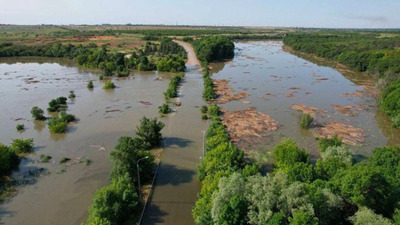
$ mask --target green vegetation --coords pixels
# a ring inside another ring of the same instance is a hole
[[[204,85],[203,96],[204,100],[209,101],[213,99],[217,98],[217,96],[214,90],[213,83],[212,79],[211,79],[209,74],[208,63],[204,63],[206,64],[206,66],[202,68],[204,68],[203,76],[204,80]]]
[[[91,81],[89,81],[87,85],[88,90],[89,89],[93,89],[94,87],[93,82]]]
[[[185,74],[181,73],[177,75],[176,75],[172,78],[171,79],[168,88],[166,92],[164,92],[164,95],[166,99],[173,98],[177,97],[177,87],[178,87],[180,82],[184,75]]]
[[[208,106],[207,105],[203,105],[201,108],[201,112],[202,114],[206,114],[208,111]]]
[[[210,105],[208,108],[208,114],[210,118],[214,118],[219,116],[219,109],[217,105]]]
[[[61,164],[65,163],[71,160],[71,159],[66,157],[62,157],[59,162]]]
[[[154,156],[150,154],[147,150],[160,145],[162,139],[161,130],[165,125],[157,121],[157,118],[151,119],[144,117],[137,129],[135,137],[121,137],[111,154],[111,158],[114,164],[111,174],[111,185],[104,187],[95,194],[92,204],[89,209],[89,216],[87,222],[88,225],[95,224],[135,224],[142,207],[137,191],[138,178],[137,163],[140,158],[140,180],[145,183],[149,182],[153,176],[154,160]]]
[[[314,119],[311,115],[303,113],[301,119],[300,126],[303,128],[308,129],[311,124],[312,123]]]
[[[30,139],[14,139],[11,145],[10,146],[10,150],[11,150],[17,154],[27,153],[31,153],[34,149],[34,141],[31,137]]]
[[[193,211],[193,216],[197,225],[228,224],[278,224],[282,225],[295,224],[309,225],[342,224],[397,224],[400,214],[400,189],[398,169],[400,165],[400,149],[395,147],[376,148],[371,156],[357,163],[350,149],[336,135],[332,139],[326,138],[319,139],[319,145],[322,151],[321,156],[314,165],[310,163],[310,156],[290,139],[285,139],[274,148],[271,155],[274,159],[273,170],[265,175],[260,174],[258,165],[249,160],[245,160],[243,152],[231,144],[228,135],[218,117],[214,117],[206,136],[206,156],[201,162],[199,168],[199,179],[203,184]]]
[[[42,163],[46,163],[51,162],[49,161],[53,158],[51,156],[42,154],[40,156],[40,160]]]
[[[166,114],[170,113],[172,109],[170,108],[169,104],[165,103],[163,105],[158,107],[159,111],[159,113]]]
[[[23,131],[25,128],[24,124],[17,124],[16,128],[18,132],[19,131]]]
[[[36,106],[34,106],[31,110],[32,117],[36,120],[44,120],[47,118],[45,117],[44,116],[44,111],[40,108]]]
[[[110,80],[107,80],[104,82],[103,89],[114,89],[115,88],[115,84]]]
[[[177,56],[167,56],[162,58],[161,59],[157,64],[157,70],[163,72],[184,72],[186,67],[184,58]]]
[[[48,120],[48,125],[51,133],[64,133],[67,129],[68,123],[76,120],[75,116],[71,114],[67,114],[65,111],[61,111],[58,116],[59,117],[52,117],[52,118]]]
[[[67,98],[63,97],[60,97],[56,99],[53,99],[48,103],[49,105],[50,106],[46,109],[50,112],[56,112],[60,110],[60,108],[65,108],[67,104]]]
[[[5,145],[1,143],[0,144],[0,176],[9,174],[12,170],[18,167],[20,160],[20,159],[14,150]]]
[[[393,128],[394,127],[400,127],[400,79],[397,79],[389,84],[387,87],[382,90],[381,97],[381,102],[380,100],[381,107],[387,114],[391,119]]]
[[[318,56],[335,60],[352,68],[359,71],[366,71],[370,73],[379,75],[382,79],[384,77],[392,81],[392,76],[398,76],[400,72],[400,49],[398,49],[398,44],[400,40],[399,36],[387,37],[381,37],[379,32],[342,32],[329,31],[325,32],[294,33],[286,35],[283,42],[297,51],[314,54]]]
[[[197,40],[193,42],[193,45],[197,55],[200,61],[204,62],[210,62],[212,61],[225,59],[232,58],[234,55],[234,44],[229,38],[221,36],[210,36],[208,37],[204,37]]]
[[[202,120],[208,120],[208,116],[206,114],[202,114],[201,117]]]
[[[75,98],[76,96],[73,90],[71,90],[69,96],[67,97],[71,98]]]

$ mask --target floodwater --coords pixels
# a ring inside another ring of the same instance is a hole
[[[19,185],[17,194],[9,200],[0,205],[0,224],[60,224],[80,224],[86,220],[88,208],[91,203],[94,192],[109,183],[109,175],[112,165],[109,155],[120,136],[132,136],[139,121],[143,116],[152,117],[159,116],[157,107],[164,103],[163,93],[167,88],[170,79],[155,80],[159,75],[153,72],[147,73],[135,73],[133,79],[113,80],[117,88],[113,90],[102,90],[102,82],[98,82],[98,76],[82,69],[73,66],[73,61],[51,61],[47,59],[1,59],[0,64],[0,132],[0,142],[9,145],[14,138],[34,138],[35,151],[22,161],[19,171],[14,172],[13,176],[24,180],[25,185]],[[50,134],[45,122],[33,121],[30,112],[34,105],[46,110],[49,100],[62,96],[67,97],[70,90],[75,90],[76,97],[74,101],[68,100],[68,108],[67,112],[75,115],[79,121],[71,126],[66,134]],[[49,164],[39,162],[41,153],[53,157]],[[26,126],[26,130],[21,133],[17,132],[16,125],[22,123]],[[94,81],[94,89],[90,90],[85,87],[90,79]],[[67,157],[72,160],[64,164],[58,162],[63,157]],[[86,159],[93,161],[88,167],[85,163]],[[139,101],[150,102],[151,106],[144,104]],[[40,167],[45,169],[37,172]]]
[[[232,61],[221,63],[212,64],[213,79],[229,79],[229,85],[234,89],[235,93],[244,92],[250,95],[241,101],[232,101],[218,106],[230,110],[243,110],[253,106],[258,111],[270,115],[272,119],[278,122],[279,126],[277,130],[268,132],[268,137],[262,140],[257,144],[249,147],[258,150],[269,150],[285,137],[291,138],[315,157],[319,155],[315,139],[311,130],[300,129],[300,121],[301,113],[290,108],[294,104],[302,104],[326,111],[323,116],[316,119],[317,124],[333,121],[338,121],[364,130],[365,142],[351,147],[355,154],[369,155],[374,148],[384,146],[388,144],[400,146],[400,132],[390,126],[390,122],[377,107],[377,101],[372,95],[364,94],[360,97],[342,96],[342,94],[365,90],[357,84],[363,74],[351,73],[343,75],[333,68],[308,61],[283,50],[283,43],[278,41],[269,41],[261,42],[241,42],[235,43],[235,56]],[[332,104],[343,106],[355,106],[354,115],[344,115],[333,108]]]
[[[142,224],[146,225],[161,224],[169,225],[184,224],[186,225],[195,224],[191,212],[197,198],[197,194],[200,190],[200,183],[197,177],[197,167],[203,154],[203,143],[204,133],[208,126],[207,121],[202,121],[201,118],[200,106],[204,104],[201,96],[203,88],[202,76],[198,67],[193,70],[186,73],[181,86],[181,90],[178,96],[183,105],[177,108],[177,113],[169,118],[166,131],[165,148],[162,154],[160,167],[156,179],[154,191],[145,212]]]

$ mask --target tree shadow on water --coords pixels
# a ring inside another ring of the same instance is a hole
[[[173,147],[176,146],[182,148],[186,147],[190,144],[194,142],[188,139],[186,139],[175,137],[168,137],[165,142],[164,145],[165,148]]]
[[[180,169],[173,165],[167,164],[161,164],[158,172],[155,186],[159,186],[166,185],[170,184],[174,186],[177,186],[184,183],[188,183],[192,181],[194,179],[193,176],[195,175],[195,171],[191,170],[184,169]]]

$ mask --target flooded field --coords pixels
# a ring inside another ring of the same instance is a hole
[[[3,59],[0,63],[0,96],[1,100],[0,111],[0,142],[9,145],[14,138],[34,138],[35,152],[31,154],[21,162],[20,169],[12,175],[27,184],[19,186],[17,194],[8,201],[0,204],[0,224],[80,224],[86,220],[87,211],[95,191],[109,183],[109,175],[112,165],[109,155],[120,136],[133,136],[137,124],[143,116],[152,117],[159,116],[157,107],[164,103],[163,93],[167,88],[170,79],[156,79],[159,75],[153,72],[141,74],[137,73],[130,79],[113,80],[117,88],[113,90],[103,90],[97,75],[72,66],[74,62],[68,61],[52,61],[40,59]],[[45,122],[33,121],[30,111],[34,105],[46,109],[50,100],[62,96],[67,97],[70,90],[75,90],[76,97],[74,101],[68,100],[68,113],[73,114],[80,120],[69,128],[68,132],[64,134],[50,134]],[[48,164],[39,162],[40,154],[51,155],[52,159]],[[23,123],[27,129],[21,133],[17,132],[16,125]],[[89,80],[93,80],[94,90],[90,90],[85,87]],[[67,157],[72,160],[64,164],[58,162],[63,157]],[[86,166],[86,158],[93,162]]]
[[[338,132],[344,141],[350,145],[355,154],[369,155],[373,148],[384,146],[388,144],[400,146],[400,134],[398,130],[392,128],[387,118],[378,110],[376,98],[371,93],[367,85],[373,84],[373,80],[366,80],[365,75],[342,70],[343,74],[332,68],[306,60],[283,50],[283,42],[269,41],[267,42],[243,42],[235,43],[235,58],[230,62],[212,64],[214,82],[217,86],[217,93],[224,95],[216,101],[225,113],[225,122],[235,142],[243,149],[271,150],[283,137],[289,137],[295,140],[300,146],[306,148],[315,158],[319,153],[316,144],[315,137],[329,135]],[[300,128],[301,111],[314,115],[314,120],[310,130]],[[235,126],[228,127],[234,122]],[[250,128],[248,124],[253,124]]]

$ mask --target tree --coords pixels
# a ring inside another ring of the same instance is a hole
[[[292,165],[293,165],[297,162],[300,162],[309,163],[309,155],[303,150],[298,148],[296,144],[293,140],[289,139],[285,139],[279,143],[274,149],[272,154],[276,162],[275,162],[274,166],[279,169],[286,170]]]
[[[391,215],[394,209],[393,194],[394,187],[390,185],[378,168],[369,166],[365,163],[360,163],[335,175],[330,181],[334,188],[339,191],[341,196],[359,206],[364,206],[373,210],[374,212],[385,215]]]
[[[347,168],[351,167],[354,162],[354,159],[352,155],[352,151],[346,146],[328,146],[325,151],[321,153],[321,158],[317,160],[316,167],[316,172],[319,178],[324,179],[329,179],[334,176],[338,172]]]
[[[149,149],[161,146],[162,136],[161,131],[164,127],[165,125],[161,122],[160,122],[156,119],[158,118],[150,119],[143,117],[140,122],[140,124],[137,128],[136,133],[137,136],[143,140],[144,146],[148,149]]]
[[[108,224],[115,225],[122,224],[130,217],[136,213],[139,209],[139,200],[134,188],[130,182],[129,175],[126,174],[125,176],[119,177],[112,180],[110,185],[102,188],[96,193],[94,197],[93,202],[89,209],[89,215],[88,219],[87,224],[97,224],[97,222],[101,221],[101,224]]]
[[[311,216],[314,216],[314,209],[307,191],[305,184],[299,182],[295,182],[282,190],[279,200],[278,206],[281,212],[283,212],[287,217],[291,216],[294,217],[297,211],[301,211]]]
[[[305,212],[301,210],[297,210],[299,211],[294,212],[293,217],[289,218],[290,225],[318,225],[318,219],[314,217],[309,212]]]
[[[91,81],[89,81],[87,85],[87,88],[92,89],[94,88],[93,82]]]
[[[358,210],[354,216],[350,217],[350,221],[355,225],[393,225],[393,224],[389,219],[385,218],[381,215],[375,214],[372,210],[365,207],[362,208]]]
[[[234,173],[229,177],[224,177],[220,179],[218,184],[219,190],[213,194],[213,204],[211,212],[212,217],[215,224],[225,225],[232,224],[247,224],[247,205],[246,200],[244,197],[245,185],[245,181],[243,177],[240,173]]]
[[[110,80],[107,80],[104,82],[103,89],[114,89],[115,88],[115,84]]]
[[[43,120],[45,119],[44,115],[44,111],[40,108],[36,106],[34,106],[31,110],[32,117],[36,120]]]
[[[13,169],[18,167],[20,160],[17,154],[13,151],[7,146],[3,144],[0,143],[0,175],[3,175],[7,174]]]

